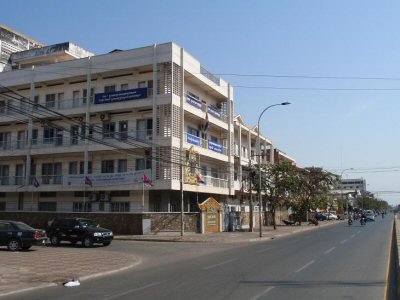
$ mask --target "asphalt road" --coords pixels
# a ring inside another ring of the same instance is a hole
[[[361,227],[357,221],[352,227],[344,222],[270,241],[239,244],[159,243],[114,241],[110,250],[131,251],[142,258],[142,264],[131,270],[111,276],[82,282],[81,286],[73,288],[56,287],[19,294],[9,299],[141,299],[313,299],[384,299],[386,287],[390,241],[393,220],[389,215],[384,220],[380,218]]]

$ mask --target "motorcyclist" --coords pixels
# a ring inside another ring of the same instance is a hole
[[[365,212],[362,212],[360,222],[364,222],[362,223],[366,224],[366,216]]]

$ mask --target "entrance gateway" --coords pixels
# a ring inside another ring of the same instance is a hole
[[[214,198],[210,197],[200,204],[199,205],[201,212],[201,217],[200,221],[201,225],[201,233],[214,233],[222,231],[222,213],[223,209],[222,205],[217,202]]]

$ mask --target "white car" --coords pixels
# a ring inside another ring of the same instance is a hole
[[[324,215],[326,216],[328,220],[337,220],[339,219],[337,215],[333,213],[325,213]]]

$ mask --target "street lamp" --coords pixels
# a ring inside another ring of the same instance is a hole
[[[343,199],[343,190],[342,179],[342,175],[343,175],[345,171],[352,170],[354,170],[354,168],[346,168],[348,169],[343,169],[340,175],[340,180],[341,196],[342,201]],[[347,195],[346,198],[346,208],[347,216],[349,212],[348,211],[348,204]]]
[[[272,107],[282,105],[288,105],[292,103],[288,102],[284,102],[282,103],[275,104],[267,107],[262,111],[258,119],[257,128],[258,128],[257,143],[258,154],[259,180],[258,192],[259,208],[259,225],[260,229],[259,236],[262,237],[262,207],[261,186],[261,157],[260,136],[260,120],[265,111]],[[274,153],[270,153],[271,156]]]

